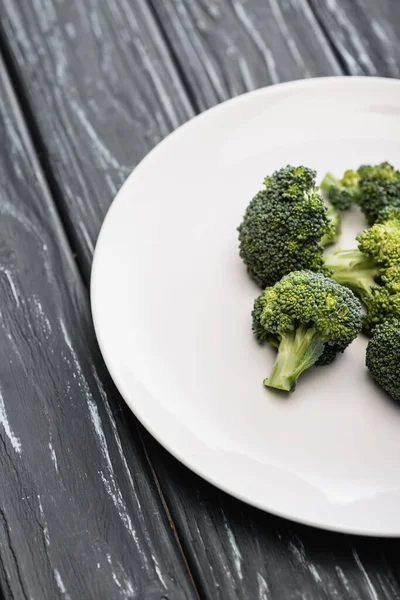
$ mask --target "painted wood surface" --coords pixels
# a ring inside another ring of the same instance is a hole
[[[72,255],[4,66],[0,60],[0,137],[2,144],[0,175],[0,539],[0,597],[18,599],[142,598],[150,600],[195,599],[196,595],[142,449],[140,437],[133,419],[126,420],[99,356],[91,323],[88,298]]]
[[[313,9],[327,37],[334,52],[346,73],[352,75],[359,75],[393,77],[400,78],[400,46],[399,42],[400,20],[400,3],[396,0],[375,1],[371,0],[330,0],[324,3],[317,0],[310,0]]]
[[[305,0],[175,0],[123,1],[112,3],[101,0],[37,0],[29,4],[3,0],[3,42],[10,72],[66,233],[86,283],[98,229],[111,199],[129,171],[156,142],[195,113],[241,92],[280,81],[320,75],[333,75],[342,73],[395,75],[398,48],[394,43],[400,24],[396,18],[398,3],[387,0],[381,3],[346,0],[309,3]],[[315,531],[260,513],[220,493],[183,468],[142,431],[145,445],[201,597],[212,599],[287,599],[399,599],[398,541],[372,541]],[[132,474],[147,470],[140,451],[130,449],[133,420],[114,392],[109,405],[118,407],[120,418],[115,428],[121,440],[121,455]],[[58,431],[67,444],[69,434],[66,426]],[[189,588],[182,588],[182,594],[190,594]]]
[[[202,110],[238,94],[264,86],[285,81],[316,76],[342,75],[340,64],[307,0],[225,0],[221,3],[217,0],[172,0],[165,2],[158,0],[149,0],[169,41],[170,47],[179,64],[185,83],[195,99],[197,108]]]

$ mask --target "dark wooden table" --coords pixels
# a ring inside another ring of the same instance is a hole
[[[1,0],[0,127],[1,138],[0,207],[0,599],[74,599],[212,600],[377,600],[400,599],[400,541],[370,540],[318,531],[284,521],[241,504],[208,485],[171,458],[137,423],[112,385],[98,351],[90,318],[88,286],[94,243],[106,210],[124,179],[143,156],[167,134],[196,113],[244,91],[286,80],[330,74],[400,76],[400,0]]]

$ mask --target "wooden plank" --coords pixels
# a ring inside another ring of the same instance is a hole
[[[54,188],[54,195],[85,274],[89,274],[93,245],[107,209],[118,189],[137,162],[162,138],[194,113],[154,21],[143,0],[120,0],[113,2],[106,0],[38,0],[18,3],[13,0],[0,0],[3,30],[16,68],[21,76],[21,93],[29,102],[44,140],[41,157]]]
[[[188,533],[181,535],[184,551],[190,563],[201,597],[216,600],[236,599],[241,600],[336,600],[396,600],[400,597],[399,540],[377,540],[320,531],[283,520],[246,506],[198,479],[164,452],[160,452],[154,461],[157,465],[161,485],[167,498],[173,497],[170,507],[173,519],[179,531]]]
[[[199,109],[205,109],[219,102],[244,92],[274,83],[317,76],[338,75],[342,73],[340,66],[318,22],[306,0],[226,0],[219,2],[212,0],[172,0],[165,2],[150,0],[160,24],[164,28],[173,52]]]
[[[119,186],[119,164],[124,166],[120,178],[163,133],[176,125],[163,114],[156,120],[158,128],[156,137],[146,139],[147,125],[159,103],[143,90],[143,56],[136,53],[136,37],[121,49],[117,36],[127,37],[132,17],[115,27],[114,11],[129,10],[124,2],[112,3],[96,2],[96,22],[107,23],[109,27],[102,26],[102,42],[95,45],[92,21],[83,15],[78,27],[74,21],[78,4],[46,1],[58,12],[52,26],[62,40],[62,53],[48,46],[42,51],[40,70],[36,58],[42,47],[42,32],[37,9],[17,5],[9,0],[5,4],[4,27],[21,84],[35,114],[46,152],[60,189],[60,204],[74,226],[76,247],[88,266],[95,233],[102,214],[112,195],[108,180]],[[263,514],[230,499],[199,480],[166,454],[145,435],[146,445],[150,450],[157,474],[203,597],[213,599],[258,599],[331,598],[356,599],[395,598],[399,596],[398,569],[393,558],[399,547],[393,542],[371,543],[309,530]],[[179,116],[183,120],[192,113],[189,97],[198,108],[204,108],[234,94],[275,81],[312,75],[341,73],[339,64],[308,4],[303,0],[260,1],[171,0],[167,3],[154,0],[152,5],[159,22],[165,29],[170,50],[179,62],[179,70],[189,87],[188,97],[178,82],[167,48],[159,39],[156,46],[147,38],[155,35],[150,15],[141,2],[135,3],[135,15],[141,19],[141,41]],[[88,147],[80,121],[74,114],[69,84],[72,80],[72,87],[79,91],[80,106],[98,138],[93,147]],[[111,76],[99,67],[102,45],[107,48],[108,61],[122,69],[123,78],[115,88]],[[99,147],[112,148],[114,157],[118,150],[116,163],[96,170],[91,166]],[[126,114],[113,113],[113,128],[103,126],[111,96],[113,107],[119,98],[125,100]],[[138,116],[145,121],[139,150],[133,143],[132,122]],[[94,72],[101,81],[95,86],[86,84],[82,72]],[[79,28],[80,46],[63,33],[73,29]],[[89,243],[81,235],[75,213],[79,214],[88,233]],[[79,198],[61,192],[79,184]],[[140,99],[143,95],[150,114],[140,113]],[[63,113],[69,114],[69,137],[63,127]],[[79,5],[85,14],[94,6],[86,0]],[[76,162],[81,145],[86,149],[85,160]],[[56,79],[60,68],[69,78]],[[49,87],[47,81],[56,81],[56,93]],[[69,153],[63,153],[66,137],[69,143]],[[90,194],[94,185],[98,196]],[[99,53],[89,51],[93,44]],[[90,112],[94,103],[97,113]]]
[[[0,167],[0,469],[0,596],[6,599],[83,599],[139,598],[149,600],[172,598],[192,600],[197,597],[149,470],[134,422],[125,422],[116,393],[107,377],[98,352],[91,323],[88,299],[54,207],[52,199],[4,67],[0,60],[0,138],[3,143]]]
[[[310,0],[314,11],[345,71],[351,75],[366,75],[400,78],[400,46],[399,42],[400,20],[400,3],[396,0],[335,0],[324,2],[317,0]]]

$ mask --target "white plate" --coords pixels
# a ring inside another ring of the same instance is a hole
[[[223,490],[251,504],[290,519],[328,529],[373,535],[400,536],[400,410],[370,379],[364,366],[365,340],[361,336],[332,366],[316,368],[302,376],[291,399],[263,388],[262,381],[269,372],[274,359],[273,347],[259,347],[252,338],[250,312],[258,290],[249,278],[238,255],[237,226],[252,195],[262,186],[263,176],[288,163],[312,166],[321,177],[328,168],[339,175],[345,168],[387,160],[400,167],[400,81],[371,78],[326,78],[283,84],[247,94],[223,104],[195,118],[167,138],[135,169],[119,192],[104,223],[96,249],[92,279],[92,303],[96,332],[108,367],[124,399],[147,429],[173,454],[194,471]],[[341,246],[354,245],[353,237],[363,226],[359,214],[350,215]]]

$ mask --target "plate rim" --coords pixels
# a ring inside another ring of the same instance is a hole
[[[160,430],[152,426],[151,422],[130,399],[129,390],[125,389],[125,383],[119,379],[115,371],[113,361],[106,343],[103,339],[99,313],[97,309],[96,290],[101,268],[98,249],[102,246],[102,240],[110,219],[110,215],[115,211],[121,197],[125,194],[125,189],[131,185],[132,178],[136,176],[159,149],[179,135],[195,121],[207,118],[211,113],[216,114],[228,106],[237,105],[253,97],[266,95],[271,96],[285,88],[292,89],[312,87],[316,85],[326,85],[345,84],[351,87],[366,84],[382,84],[400,88],[400,80],[387,77],[352,76],[322,76],[303,79],[297,79],[262,87],[239,95],[224,101],[190,118],[157,143],[133,168],[115,195],[106,213],[96,243],[92,263],[89,288],[92,319],[97,340],[104,362],[117,389],[124,401],[137,419],[159,444],[188,469],[215,487],[230,496],[258,509],[293,523],[303,524],[320,530],[366,537],[396,538],[400,536],[400,530],[391,532],[374,529],[369,530],[365,527],[350,527],[338,524],[332,525],[323,521],[293,516],[284,511],[269,507],[267,503],[259,502],[235,490],[230,489],[224,482],[220,482],[204,469],[188,460],[179,448],[174,448],[163,436]]]

